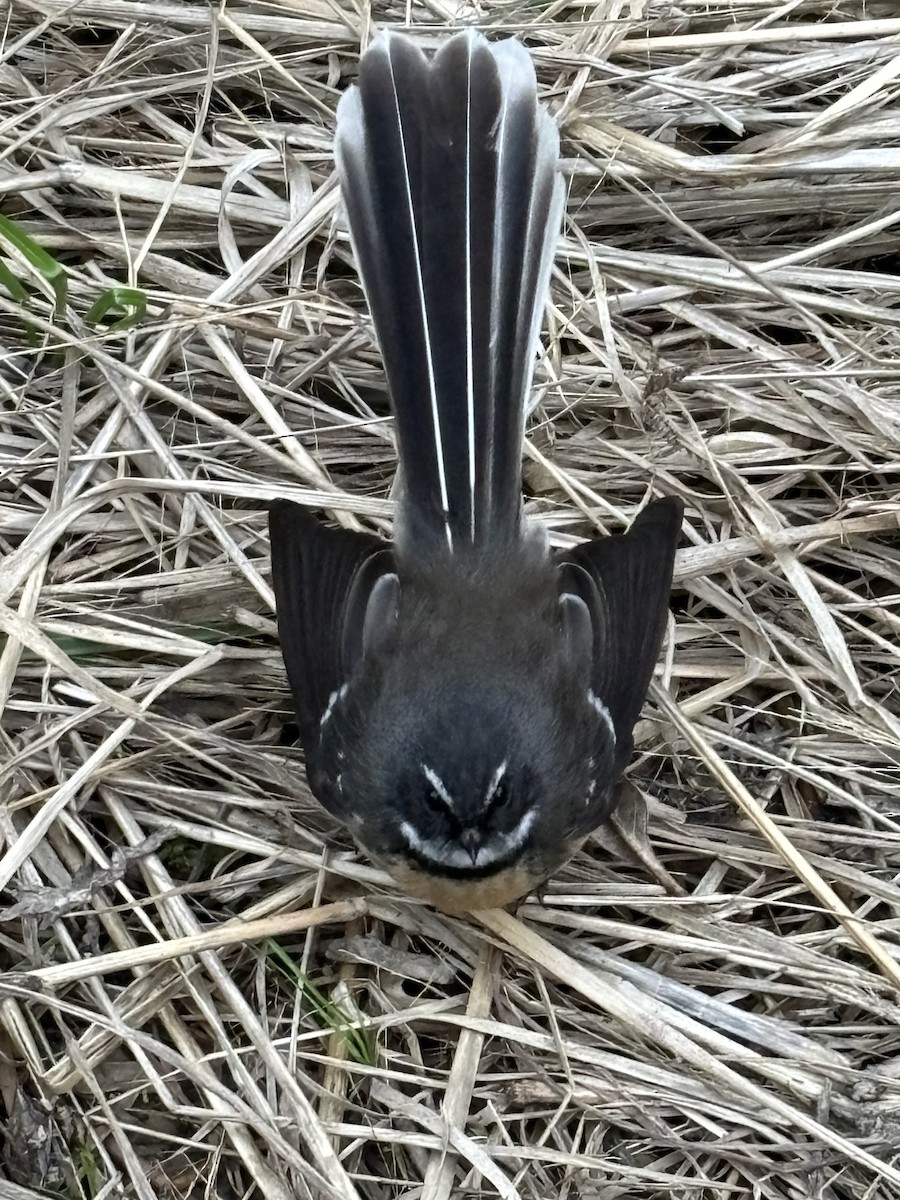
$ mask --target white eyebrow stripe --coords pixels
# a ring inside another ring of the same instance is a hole
[[[440,777],[426,763],[420,763],[420,767],[426,779],[439,797],[452,813],[454,810],[454,801]]]
[[[610,713],[607,707],[593,691],[589,689],[587,695],[588,701],[606,725],[614,746],[616,743],[616,733],[614,724]]]
[[[405,821],[400,824],[400,832],[410,849],[421,857],[438,866],[467,869],[489,866],[493,862],[508,856],[523,845],[529,834],[536,818],[536,808],[532,807],[524,815],[509,835],[496,836],[478,850],[474,864],[468,851],[446,839],[422,837],[412,824]]]
[[[508,765],[508,760],[504,760],[498,767],[493,776],[489,785],[486,795],[486,803],[490,803],[507,771]]]

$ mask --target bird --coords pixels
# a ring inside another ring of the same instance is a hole
[[[269,508],[272,573],[278,631],[311,792],[404,891],[450,914],[510,904],[542,885],[612,812],[633,750],[633,729],[645,700],[665,632],[683,504],[669,495],[648,502],[625,532],[554,550],[544,529],[523,513],[522,468],[526,419],[565,196],[557,124],[538,98],[534,66],[526,48],[515,38],[491,41],[469,28],[447,38],[431,56],[417,39],[388,30],[377,35],[360,59],[357,82],[344,91],[336,111],[335,160],[352,250],[383,361],[398,448],[398,499],[391,542],[373,533],[333,527],[302,505],[279,498]]]

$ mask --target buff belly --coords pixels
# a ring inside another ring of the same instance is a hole
[[[549,875],[575,854],[582,844],[581,840],[567,846],[564,856],[552,864],[543,863],[539,865],[532,860],[524,859],[510,865],[491,875],[480,878],[453,878],[430,873],[400,857],[382,858],[378,860],[402,890],[415,897],[424,900],[443,912],[450,914],[504,906],[522,898],[546,880]]]

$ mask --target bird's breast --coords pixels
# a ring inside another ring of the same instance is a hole
[[[398,856],[379,860],[401,889],[416,898],[424,900],[445,913],[454,914],[504,906],[520,899],[543,883],[549,875],[578,851],[584,838],[560,845],[552,861],[539,861],[530,854],[492,874],[478,878],[461,878],[432,874]]]

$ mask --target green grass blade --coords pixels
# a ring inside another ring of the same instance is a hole
[[[65,311],[68,279],[64,266],[39,245],[12,220],[0,214],[0,236],[16,249],[29,265],[49,283],[55,295],[55,308],[57,316]]]

